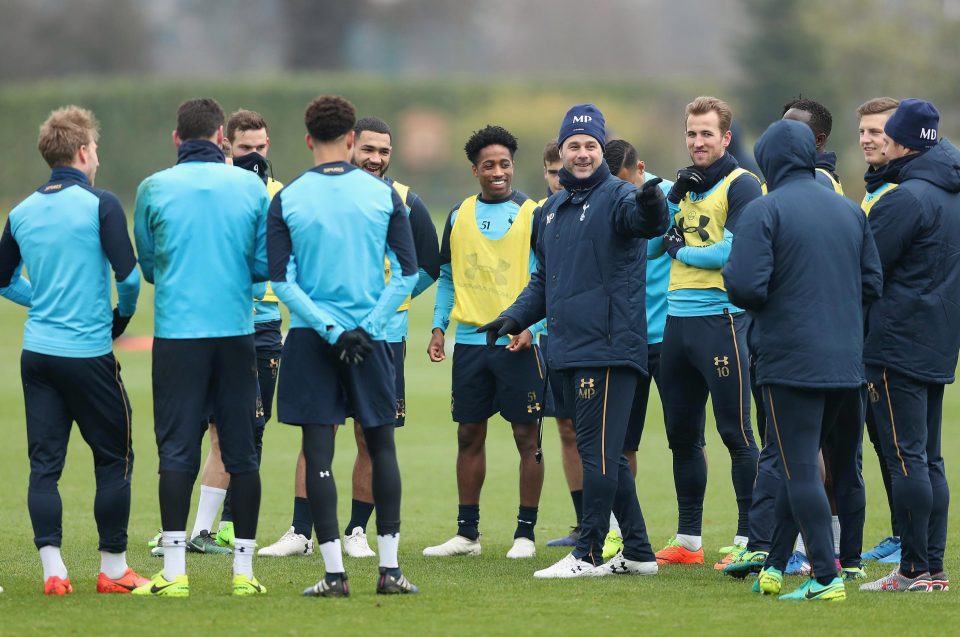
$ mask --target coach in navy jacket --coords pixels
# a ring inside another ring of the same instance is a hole
[[[864,501],[862,485],[856,467],[863,420],[859,388],[865,383],[862,357],[863,309],[881,294],[882,277],[877,250],[864,214],[854,203],[815,182],[816,149],[812,132],[802,123],[782,119],[769,127],[756,145],[756,157],[768,181],[769,195],[752,202],[744,211],[723,277],[732,303],[753,311],[757,382],[762,388],[768,424],[774,431],[766,440],[780,452],[781,481],[773,543],[765,566],[782,575],[799,525],[803,530],[813,575],[796,594],[834,600],[845,595],[842,581],[836,576],[829,505],[820,478],[818,455],[822,437],[831,434],[831,459],[842,529],[853,559],[859,560],[859,546],[851,550],[849,539],[862,538]],[[841,407],[853,403],[858,418],[837,420]]]
[[[949,586],[943,567],[949,503],[949,493],[941,450],[942,403],[945,383],[953,383],[960,345],[960,151],[946,139],[938,139],[939,114],[932,103],[906,98],[884,125],[888,140],[883,149],[893,186],[871,209],[869,223],[875,236],[884,274],[883,296],[869,311],[864,356],[871,409],[892,481],[893,503],[903,543],[900,567],[885,577],[860,588],[868,590],[896,590],[943,591]]]
[[[574,408],[577,439],[584,474],[582,534],[573,552],[555,565],[534,574],[540,578],[566,578],[587,574],[656,573],[657,567],[647,536],[632,476],[622,451],[631,405],[639,375],[647,373],[645,278],[647,239],[662,235],[668,227],[667,203],[656,179],[647,182],[641,190],[611,175],[602,155],[605,135],[603,114],[591,104],[573,106],[564,118],[558,137],[563,167],[559,173],[563,189],[549,198],[541,212],[537,246],[537,270],[520,296],[499,318],[479,330],[488,332],[488,344],[493,344],[497,335],[514,334],[546,317],[551,341],[547,365],[560,371],[563,378],[562,402]],[[599,566],[612,506],[622,527],[624,552]]]

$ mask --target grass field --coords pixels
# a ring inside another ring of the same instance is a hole
[[[954,593],[939,595],[862,594],[850,587],[846,603],[831,605],[784,604],[749,593],[749,584],[722,577],[709,566],[664,568],[657,577],[536,581],[531,573],[563,557],[564,549],[546,549],[545,540],[565,533],[574,516],[559,463],[559,443],[552,421],[545,428],[546,479],[537,527],[538,555],[534,560],[515,562],[503,557],[511,543],[517,505],[517,458],[508,426],[498,419],[491,422],[488,440],[488,472],[481,505],[482,557],[432,560],[421,556],[422,547],[446,540],[454,533],[457,502],[454,469],[456,438],[449,411],[450,363],[429,364],[425,356],[433,291],[414,304],[407,364],[407,427],[397,434],[404,483],[401,561],[405,574],[423,590],[417,597],[385,598],[374,595],[376,560],[345,560],[354,596],[343,601],[300,598],[300,591],[323,574],[319,556],[256,560],[257,577],[270,589],[266,598],[234,599],[229,595],[231,558],[189,555],[191,597],[183,601],[95,595],[99,559],[93,514],[92,454],[76,434],[60,486],[64,501],[64,555],[76,593],[66,598],[45,598],[26,505],[28,466],[18,365],[24,310],[0,300],[0,425],[5,435],[0,450],[0,573],[0,635],[117,633],[198,635],[231,634],[297,635],[309,632],[337,635],[400,633],[406,635],[649,634],[715,635],[771,634],[874,634],[920,624],[932,631],[944,630],[959,617]],[[143,574],[153,575],[161,561],[150,556],[145,543],[158,529],[157,460],[152,424],[149,351],[118,353],[134,410],[135,463],[128,561]],[[676,512],[670,463],[659,404],[654,398],[639,456],[638,490],[655,550],[675,532]],[[288,528],[291,513],[293,467],[299,431],[272,421],[266,431],[259,543],[269,544]],[[711,473],[705,510],[704,547],[710,552],[731,542],[736,517],[728,457],[711,423],[707,423]],[[888,514],[872,449],[864,459],[868,496],[866,540],[870,545],[888,533]],[[949,388],[945,399],[944,448],[950,482],[957,484],[960,449],[960,390]],[[349,517],[350,469],[354,454],[353,436],[341,436],[335,469],[339,482],[341,525]],[[146,284],[139,311],[127,334],[151,335],[152,288]],[[955,514],[948,547],[947,572],[960,573],[956,550],[958,534]],[[885,574],[886,569],[872,563],[867,568],[871,577]]]

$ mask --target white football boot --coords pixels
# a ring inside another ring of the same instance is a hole
[[[259,550],[257,555],[263,557],[281,557],[286,556],[309,555],[313,554],[313,540],[301,534],[296,533],[294,527],[290,527],[276,542]]]
[[[473,556],[481,554],[481,546],[479,540],[471,540],[461,535],[457,535],[442,544],[425,548],[423,551],[423,556],[440,557],[467,555]]]
[[[348,557],[360,558],[375,557],[376,553],[371,548],[368,543],[367,536],[362,527],[357,526],[353,528],[351,534],[344,537],[343,545],[344,551]]]

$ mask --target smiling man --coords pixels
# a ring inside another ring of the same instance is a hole
[[[667,207],[657,178],[649,181],[640,189],[611,175],[603,155],[605,127],[603,114],[591,103],[573,106],[564,117],[558,136],[563,167],[559,175],[564,189],[545,203],[537,243],[537,270],[515,302],[482,328],[489,344],[546,318],[552,336],[547,364],[562,373],[561,407],[572,407],[583,472],[583,529],[572,552],[550,567],[534,572],[534,577],[544,579],[615,575],[654,575],[658,569],[647,535],[632,475],[623,450],[633,399],[639,377],[647,374],[647,342],[645,300],[646,238],[658,237],[668,226]],[[600,563],[611,510],[621,524],[624,549],[604,564]]]
[[[746,546],[752,489],[757,469],[758,450],[751,427],[746,314],[729,300],[720,271],[729,256],[739,214],[748,203],[762,194],[758,177],[743,169],[726,150],[730,142],[732,114],[728,104],[714,97],[700,96],[686,106],[686,143],[693,164],[680,170],[668,198],[673,224],[662,244],[673,260],[668,291],[668,310],[661,355],[662,394],[668,440],[672,451],[679,520],[677,535],[656,555],[660,564],[701,564],[704,560],[701,535],[707,467],[703,443],[706,401],[710,396],[719,433],[731,456],[733,482],[739,513],[734,546]]]
[[[858,132],[859,143],[868,167],[864,177],[866,191],[860,207],[868,215],[873,207],[883,195],[889,192],[897,185],[891,182],[897,167],[886,170],[888,158],[882,154],[882,150],[887,138],[884,132],[884,126],[899,104],[899,100],[889,97],[878,97],[867,101],[856,109],[859,120]],[[885,563],[899,563],[901,556],[901,542],[899,525],[894,512],[891,477],[889,468],[885,460],[875,420],[868,408],[866,416],[866,430],[879,462],[884,487],[891,518],[891,534],[883,539],[874,547],[863,553],[862,558],[866,560],[875,560]]]
[[[464,147],[482,192],[467,198],[452,210],[445,225],[441,250],[441,268],[428,356],[432,362],[445,360],[445,334],[451,319],[458,322],[453,362],[452,397],[453,420],[458,423],[457,483],[459,495],[458,532],[450,541],[424,549],[425,556],[480,555],[479,528],[479,499],[486,471],[485,446],[488,419],[498,412],[510,423],[520,458],[520,504],[513,546],[506,555],[510,558],[531,558],[535,556],[534,530],[544,475],[543,465],[538,462],[538,421],[542,407],[545,369],[537,347],[530,346],[539,327],[517,331],[512,342],[506,335],[497,342],[506,347],[486,347],[486,338],[475,329],[499,315],[522,291],[535,267],[534,247],[539,209],[535,201],[511,188],[518,140],[503,127],[488,126],[473,134]]]

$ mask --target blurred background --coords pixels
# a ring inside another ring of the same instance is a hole
[[[176,161],[171,139],[177,105],[187,97],[216,96],[228,114],[239,107],[262,111],[270,125],[274,176],[288,182],[311,164],[303,142],[302,108],[316,94],[339,93],[353,101],[361,115],[378,115],[393,125],[395,157],[389,174],[413,186],[438,215],[477,189],[461,147],[471,132],[489,123],[504,125],[520,139],[514,187],[536,197],[543,196],[541,152],[570,104],[591,100],[605,113],[609,132],[633,142],[651,171],[669,177],[688,162],[683,139],[683,106],[698,94],[713,94],[730,101],[746,152],[766,125],[780,116],[784,102],[799,95],[823,102],[835,116],[829,148],[838,151],[845,193],[859,200],[864,166],[857,144],[856,106],[877,95],[933,99],[942,112],[941,136],[957,130],[960,77],[960,0],[346,0],[0,0],[0,135],[7,158],[0,173],[0,203],[7,210],[46,179],[48,170],[36,150],[36,130],[51,109],[71,102],[93,109],[102,123],[100,186],[116,191],[129,205],[142,178]]]

